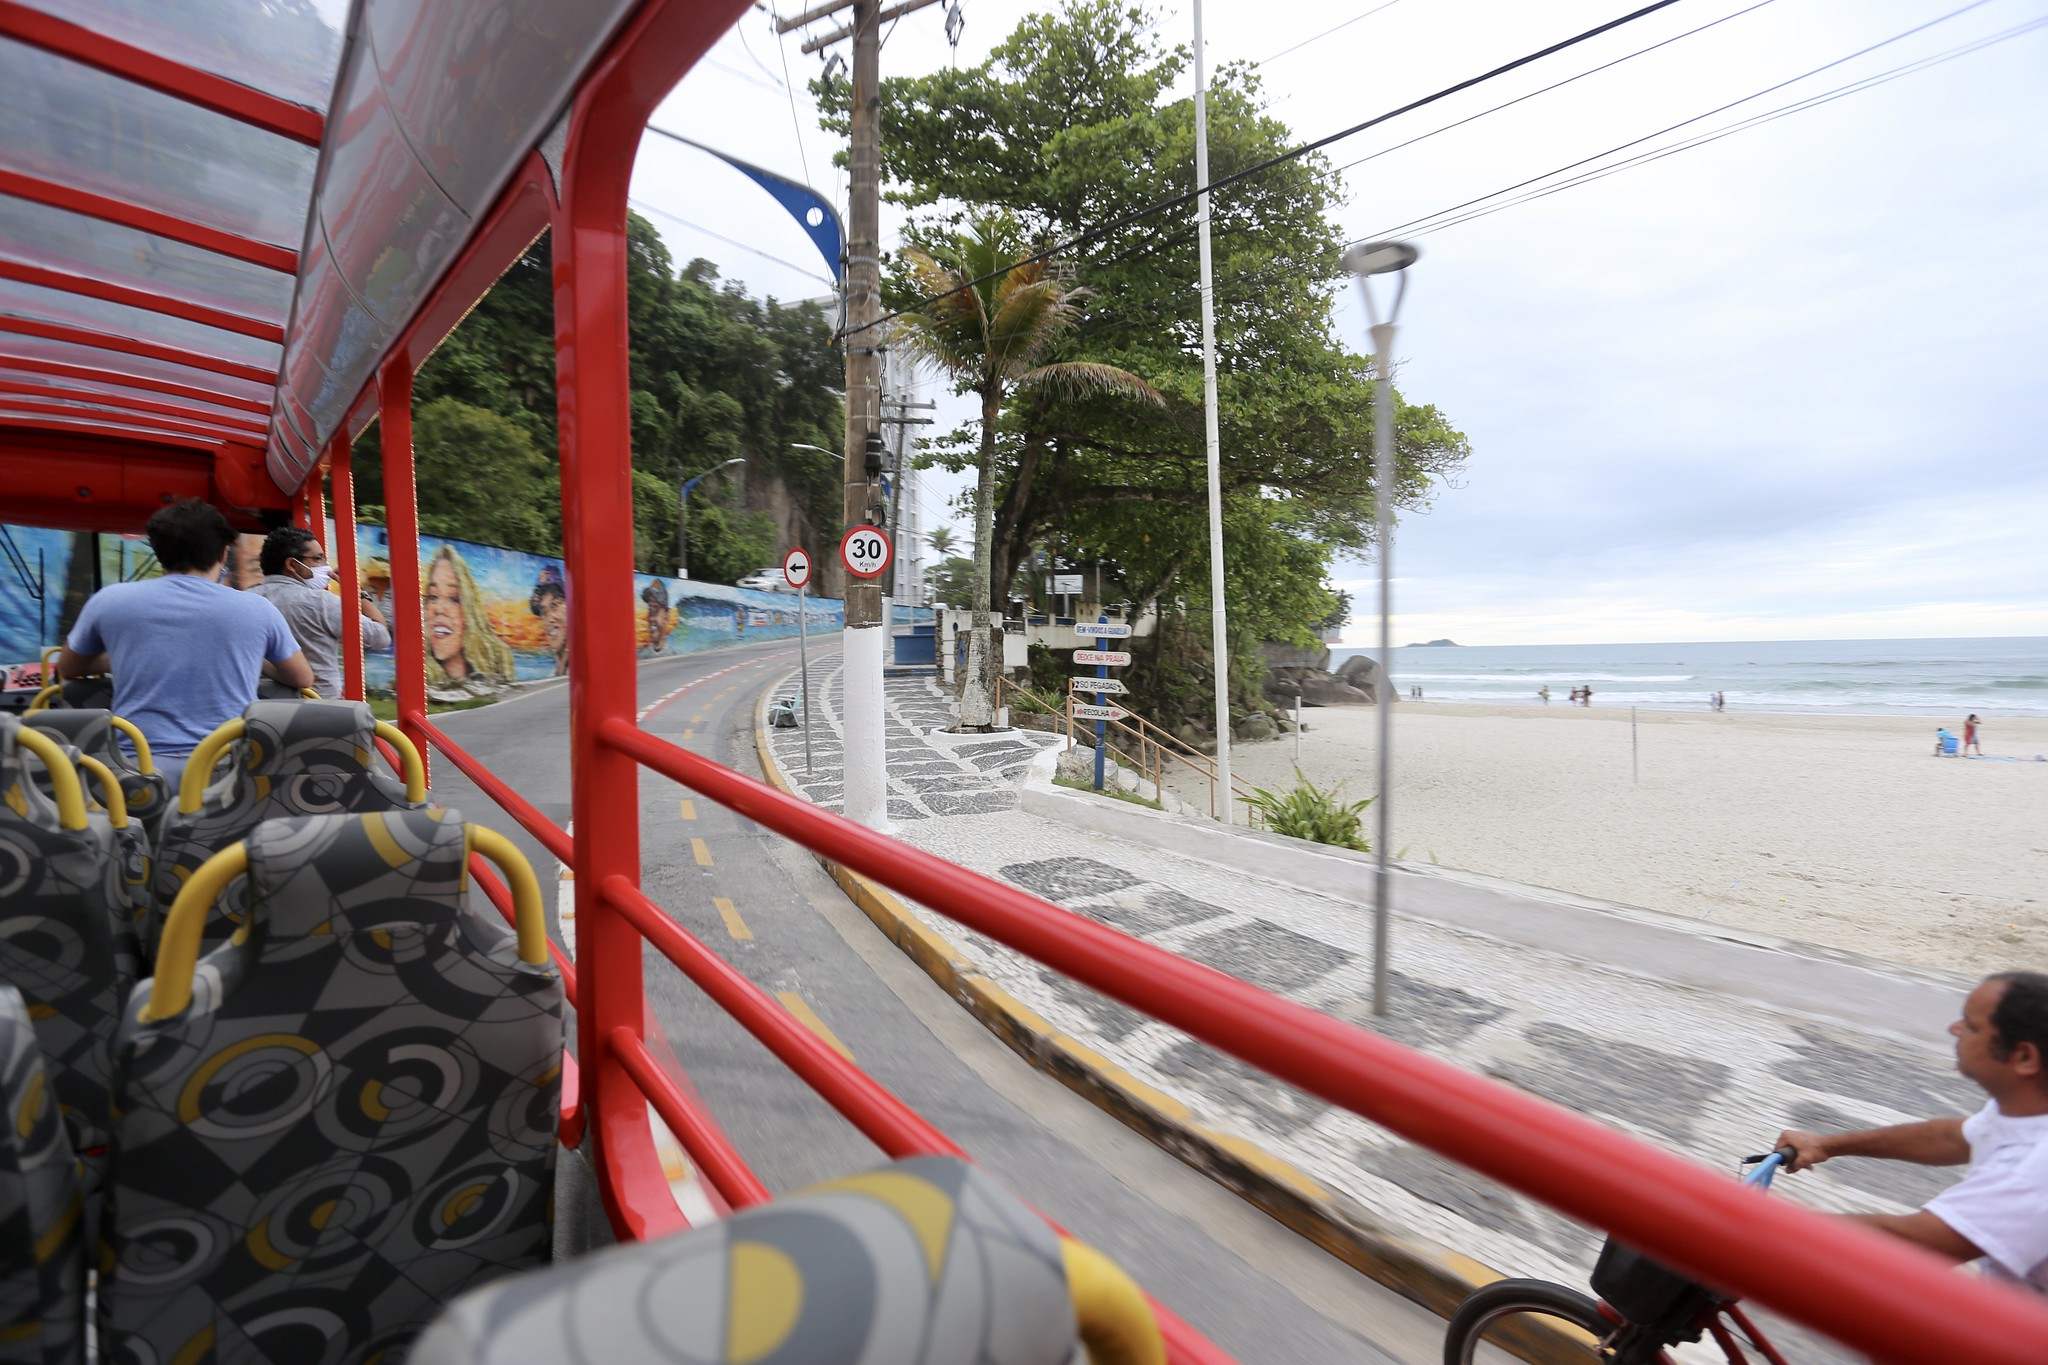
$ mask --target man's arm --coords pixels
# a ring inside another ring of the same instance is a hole
[[[111,671],[109,656],[104,652],[93,655],[82,654],[72,649],[69,644],[63,644],[54,665],[59,678],[74,678],[105,674]]]
[[[1980,1248],[1933,1213],[1923,1209],[1910,1214],[1900,1215],[1874,1213],[1844,1215],[1851,1221],[1882,1231],[1959,1263],[1973,1261],[1984,1254]]]
[[[265,675],[286,686],[296,689],[312,688],[315,684],[315,676],[302,651],[296,651],[286,659],[266,662],[261,667]]]
[[[1774,1145],[1775,1149],[1793,1148],[1794,1154],[1786,1169],[1791,1172],[1802,1171],[1837,1156],[1857,1156],[1897,1160],[1936,1166],[1967,1164],[1971,1157],[1961,1118],[1941,1118],[1894,1126],[1832,1134],[1818,1134],[1796,1130],[1782,1132]]]

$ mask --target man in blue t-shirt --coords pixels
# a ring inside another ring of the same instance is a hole
[[[282,616],[271,602],[220,583],[224,561],[237,533],[220,510],[195,497],[159,509],[147,523],[148,538],[164,574],[161,578],[111,585],[94,594],[81,612],[57,661],[59,676],[72,677],[111,671],[114,685],[113,711],[141,728],[158,762],[173,780],[196,745],[224,722],[239,717],[256,696],[259,677],[267,675],[294,689],[313,685],[313,673]]]

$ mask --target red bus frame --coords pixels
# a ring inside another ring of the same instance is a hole
[[[689,1087],[646,1013],[642,945],[649,942],[887,1155],[963,1154],[951,1140],[788,1014],[776,1001],[665,914],[641,889],[637,787],[643,766],[1135,1009],[1675,1265],[1886,1361],[2031,1365],[2048,1358],[2048,1304],[1960,1275],[1927,1253],[1782,1201],[1761,1198],[1722,1176],[1571,1113],[1302,1007],[871,831],[644,732],[637,726],[625,268],[628,182],[638,142],[656,105],[747,7],[745,0],[644,0],[583,78],[556,165],[533,152],[403,333],[327,448],[338,575],[351,594],[359,579],[349,435],[378,420],[390,544],[399,725],[422,751],[453,763],[573,872],[581,891],[578,962],[560,961],[575,1011],[580,1069],[567,1067],[562,1136],[573,1147],[588,1133],[605,1209],[620,1238],[653,1238],[684,1228],[649,1133],[649,1107],[673,1130],[725,1209],[760,1203],[770,1195]],[[431,723],[427,715],[411,424],[412,377],[419,364],[541,232],[551,232],[564,549],[569,603],[573,839]],[[269,487],[253,444],[204,436],[198,412],[132,436],[181,409],[139,396],[99,420],[52,421],[47,406],[0,400],[33,415],[0,418],[0,450],[17,468],[90,458],[210,487],[236,506],[288,506],[300,524],[322,527],[320,471],[288,494]],[[305,142],[320,141],[319,117],[12,2],[0,0],[0,32]],[[288,270],[297,254],[151,218],[133,207],[10,174],[0,190],[179,235],[179,239]],[[49,474],[27,496],[0,495],[0,512],[49,525],[108,530],[113,500],[66,506]],[[1223,1361],[1224,1353],[1160,1307],[1174,1361]],[[104,382],[253,411],[261,405],[183,386],[106,374]],[[345,613],[346,695],[364,696],[359,622]],[[16,361],[27,372],[94,381],[90,367]],[[485,892],[510,911],[503,883],[479,867]]]

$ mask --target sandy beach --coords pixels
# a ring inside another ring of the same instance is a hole
[[[1967,971],[2039,966],[2048,961],[2048,761],[2048,720],[1985,719],[1984,750],[2023,762],[1961,761],[1931,757],[1936,718],[1817,715],[1642,713],[1639,718],[1640,782],[1631,781],[1630,719],[1626,710],[1513,707],[1405,701],[1395,710],[1393,850],[1404,861],[1442,865],[1910,964]],[[1307,710],[1300,767],[1321,786],[1342,780],[1354,798],[1373,791],[1374,717],[1369,707]],[[1293,783],[1293,738],[1232,746],[1241,779],[1269,788]]]

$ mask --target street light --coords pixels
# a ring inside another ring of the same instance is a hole
[[[1376,857],[1373,1012],[1379,1016],[1387,1013],[1390,881],[1391,617],[1391,559],[1396,472],[1393,445],[1393,397],[1392,372],[1397,317],[1408,285],[1405,270],[1419,258],[1419,248],[1404,242],[1383,241],[1357,244],[1343,253],[1339,264],[1357,278],[1367,312],[1376,365],[1376,381],[1373,402],[1375,421],[1375,506],[1380,589],[1379,676],[1375,691],[1377,730]],[[1397,277],[1391,307],[1382,323],[1370,284],[1371,276],[1391,273]]]
[[[679,493],[678,550],[678,576],[687,579],[689,575],[687,559],[688,522],[687,517],[687,500],[694,487],[712,474],[746,463],[745,457],[736,457],[712,468],[682,484]]]

